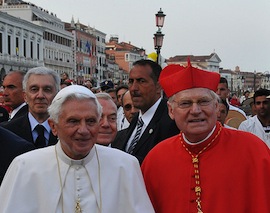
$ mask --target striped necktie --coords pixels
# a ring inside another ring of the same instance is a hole
[[[134,149],[136,145],[139,140],[141,133],[142,128],[144,124],[144,123],[141,117],[140,117],[137,122],[137,129],[134,137],[128,149],[127,153],[132,154]]]

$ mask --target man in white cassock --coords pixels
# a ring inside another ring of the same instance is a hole
[[[61,90],[55,97],[49,109],[50,116],[49,123],[54,134],[58,136],[59,140],[56,145],[32,151],[28,153],[18,156],[11,164],[5,176],[0,189],[0,213],[82,213],[153,213],[154,211],[151,203],[146,191],[139,164],[136,158],[119,150],[106,147],[95,144],[97,138],[102,108],[95,96],[90,90],[82,86],[72,85]]]

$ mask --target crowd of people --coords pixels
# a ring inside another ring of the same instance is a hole
[[[3,79],[1,99],[3,100],[0,113],[0,134],[2,146],[0,150],[0,213],[95,212],[139,213],[206,212],[269,213],[270,207],[270,90],[260,88],[253,95],[247,90],[240,99],[230,92],[227,80],[216,73],[202,70],[194,67],[189,63],[186,67],[178,65],[168,65],[163,69],[155,62],[144,58],[134,63],[129,73],[128,85],[116,85],[109,80],[100,83],[100,87],[93,87],[92,80],[87,80],[84,85],[75,85],[66,72],[60,76],[52,70],[45,67],[32,68],[26,73],[19,71],[11,71]],[[238,116],[242,118],[241,122],[234,127],[229,121]]]

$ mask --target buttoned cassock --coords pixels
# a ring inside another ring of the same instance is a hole
[[[266,145],[257,137],[252,134],[236,130],[224,128],[218,123],[214,132],[207,140],[200,144],[196,145],[189,145],[184,140],[185,145],[192,154],[196,155],[214,139],[213,143],[199,155],[199,169],[201,193],[201,204],[203,212],[210,213],[269,213],[270,209],[270,151]],[[156,213],[169,213],[173,212],[182,213],[197,213],[196,195],[194,190],[195,184],[195,174],[191,156],[183,146],[180,141],[180,137],[183,142],[182,133],[181,134],[170,138],[160,143],[149,152],[142,165],[142,169],[146,187]]]

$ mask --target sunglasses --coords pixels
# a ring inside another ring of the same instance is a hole
[[[125,106],[124,104],[124,108],[126,111],[130,111],[132,109],[132,105],[130,104],[126,104]]]

